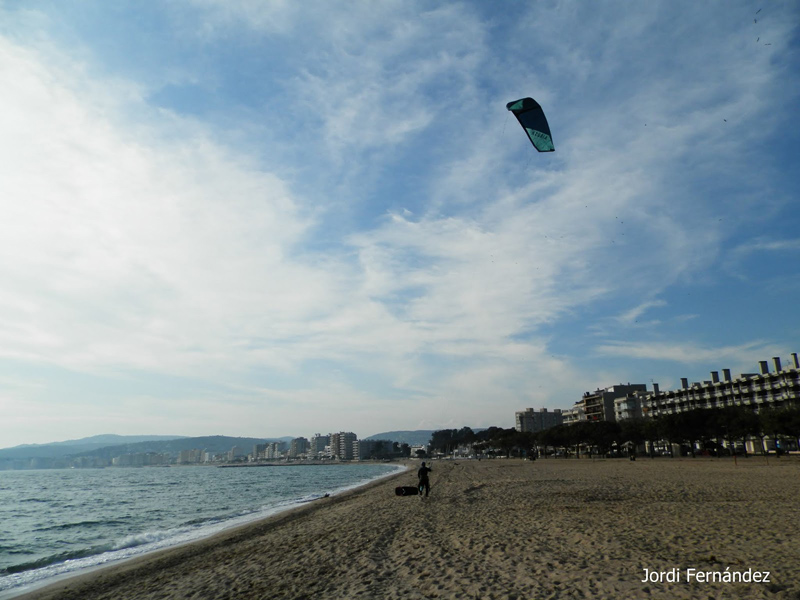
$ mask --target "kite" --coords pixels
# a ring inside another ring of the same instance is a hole
[[[538,152],[550,152],[554,151],[554,147],[549,127],[542,108],[536,101],[531,98],[525,98],[510,102],[506,105],[507,109],[513,113],[527,134],[531,142]]]

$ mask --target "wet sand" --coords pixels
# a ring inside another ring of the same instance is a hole
[[[394,486],[415,484],[415,463],[410,471],[199,542],[153,554],[65,580],[25,595],[26,599],[134,600],[141,599],[382,599],[455,598],[505,599],[622,598],[776,598],[796,600],[800,595],[800,460],[752,457],[734,464],[732,459],[538,460],[433,461],[431,498],[395,497]],[[749,583],[686,581],[689,568],[714,573],[770,572],[769,582]],[[679,582],[642,582],[646,570],[680,575]]]

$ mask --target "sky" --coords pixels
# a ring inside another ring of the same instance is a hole
[[[0,1],[0,447],[73,439],[102,433],[273,437],[353,430],[360,438],[390,430],[514,426],[514,412],[530,407],[569,408],[585,392],[629,381],[674,390],[683,378],[706,380],[710,371],[757,372],[758,362],[800,351],[799,91],[800,5],[793,1],[524,2],[167,0],[161,2]],[[556,152],[537,153],[505,104],[524,97],[535,97],[548,117]]]

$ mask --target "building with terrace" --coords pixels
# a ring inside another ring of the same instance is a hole
[[[797,353],[793,353],[791,364],[786,368],[779,357],[773,357],[774,370],[770,371],[768,361],[760,361],[758,374],[741,374],[738,378],[732,379],[730,369],[722,369],[722,379],[718,371],[711,371],[711,380],[700,382],[689,383],[687,378],[681,378],[681,389],[662,392],[655,386],[655,391],[642,400],[642,412],[645,417],[657,417],[661,415],[678,413],[700,408],[719,408],[729,406],[746,406],[758,411],[764,408],[784,408],[800,405],[800,361]]]

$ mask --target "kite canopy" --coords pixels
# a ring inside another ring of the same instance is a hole
[[[550,152],[554,151],[554,147],[549,127],[543,111],[541,107],[536,101],[531,98],[524,98],[522,99],[510,102],[506,105],[507,109],[515,115],[520,124],[526,132],[533,146],[540,152]]]

